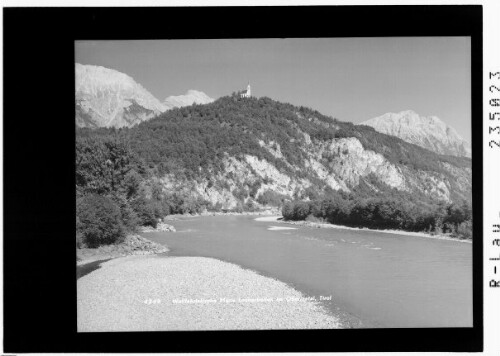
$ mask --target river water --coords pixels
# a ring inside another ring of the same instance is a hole
[[[144,237],[169,246],[169,255],[211,257],[236,264],[282,281],[309,296],[332,296],[331,301],[322,302],[333,314],[338,314],[339,309],[349,315],[351,326],[368,328],[379,327],[472,327],[472,244],[462,242],[377,232],[336,229],[324,229],[262,221],[255,221],[255,216],[210,216],[204,217],[183,218],[170,222],[177,229],[177,233],[145,233]],[[297,228],[288,230],[274,230],[273,226]]]

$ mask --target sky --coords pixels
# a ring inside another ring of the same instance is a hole
[[[128,74],[162,102],[167,96],[184,94],[189,89],[201,90],[214,99],[245,88],[250,81],[253,96],[267,96],[275,100],[309,107],[340,120],[358,123],[388,112],[412,110],[423,116],[436,116],[457,130],[462,137],[470,142],[471,122],[471,66],[470,62],[471,48],[469,37],[386,37],[380,38],[240,39],[190,40],[100,41],[76,41],[75,46],[75,62],[83,64],[99,65]]]

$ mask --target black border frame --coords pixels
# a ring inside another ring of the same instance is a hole
[[[482,124],[482,5],[412,5],[408,6],[309,6],[263,7],[99,8],[4,8],[4,308],[4,353],[59,352],[320,352],[334,351],[353,352],[418,351],[477,352],[483,350],[483,245]],[[126,333],[76,333],[76,296],[74,238],[75,225],[74,212],[74,41],[85,39],[161,39],[325,37],[376,37],[381,36],[471,36],[473,192],[474,233],[473,256],[473,274],[474,328],[384,329],[182,332]]]

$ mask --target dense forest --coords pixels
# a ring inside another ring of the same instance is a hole
[[[198,213],[205,209],[212,208],[207,202],[194,197],[177,192],[165,193],[159,183],[147,179],[152,177],[153,172],[144,165],[140,157],[131,150],[128,143],[121,138],[114,135],[96,136],[77,137],[76,146],[76,207],[77,245],[91,247],[118,242],[124,238],[126,233],[135,231],[138,226],[149,226],[156,227],[158,220],[170,214]]]
[[[317,196],[308,201],[298,200],[285,203],[282,209],[282,214],[285,220],[307,220],[315,222],[325,222],[353,227],[364,227],[378,229],[400,229],[400,230],[438,234],[446,233],[453,237],[464,239],[472,239],[472,213],[470,205],[465,201],[449,204],[416,199],[410,195],[401,193],[389,188],[382,193],[368,194],[358,191],[348,194],[332,191],[322,197]]]
[[[205,210],[221,210],[220,204],[209,202],[198,195],[163,188],[160,178],[169,175],[180,181],[209,181],[211,186],[214,177],[224,171],[224,157],[241,157],[251,155],[268,162],[286,175],[311,180],[312,186],[289,196],[270,189],[258,191],[266,182],[267,177],[239,184],[231,193],[241,202],[234,210],[253,210],[263,206],[282,206],[285,218],[296,220],[311,216],[340,224],[384,228],[396,228],[415,231],[442,231],[467,236],[463,231],[471,221],[470,206],[471,202],[470,191],[458,186],[457,179],[447,167],[457,170],[466,170],[471,168],[471,159],[439,155],[391,136],[379,133],[369,127],[342,122],[311,109],[278,102],[267,98],[240,98],[236,95],[221,98],[210,104],[173,109],[131,128],[76,129],[77,239],[81,245],[94,246],[119,241],[127,231],[132,231],[139,225],[155,226],[159,218],[176,213],[195,213]],[[316,145],[336,139],[354,137],[360,141],[364,148],[380,154],[393,164],[412,172],[423,171],[438,174],[451,183],[450,202],[446,203],[417,192],[402,192],[390,187],[371,175],[364,178],[348,192],[334,191],[305,168],[307,138]],[[258,141],[271,142],[281,150],[283,157],[279,157],[263,147]]]
[[[356,125],[323,115],[314,110],[285,103],[278,102],[266,97],[241,99],[235,96],[221,98],[210,104],[196,105],[170,110],[131,129],[79,129],[78,136],[102,136],[115,135],[123,138],[130,142],[130,146],[144,161],[149,167],[157,169],[159,174],[181,170],[193,175],[203,174],[209,168],[216,168],[224,152],[236,156],[243,153],[263,158],[280,167],[280,162],[258,144],[257,138],[278,143],[287,161],[293,165],[301,165],[304,155],[299,145],[305,140],[301,133],[307,133],[312,140],[325,141],[335,138],[354,137],[360,140],[365,149],[380,153],[392,163],[405,165],[413,169],[446,173],[441,163],[448,163],[458,167],[471,167],[471,160],[467,158],[439,155],[418,146],[406,142],[396,137],[380,133],[368,126]]]

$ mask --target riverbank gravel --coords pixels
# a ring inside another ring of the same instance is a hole
[[[282,329],[306,329],[341,328],[338,318],[329,314],[318,302],[307,300],[304,295],[282,282],[266,277],[232,264],[209,258],[197,257],[141,256],[128,256],[103,263],[100,268],[77,280],[78,332],[136,331],[203,330]],[[283,298],[283,302],[276,299]]]

